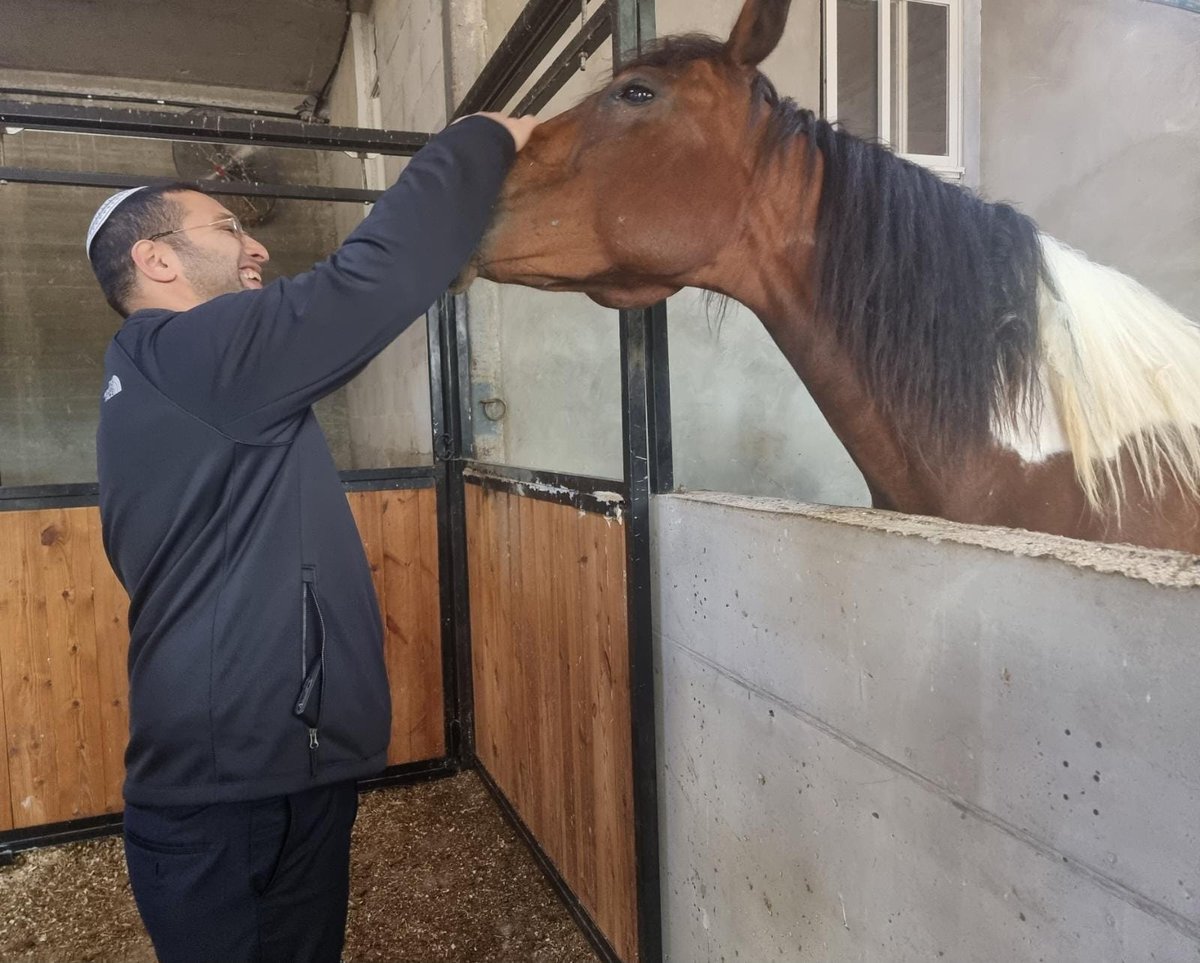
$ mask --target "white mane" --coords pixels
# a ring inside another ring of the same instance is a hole
[[[1049,281],[1039,291],[1041,382],[1048,394],[1044,408],[1056,407],[1060,428],[1073,455],[1077,477],[1091,505],[1098,510],[1105,505],[1117,511],[1126,494],[1117,459],[1123,451],[1130,458],[1142,488],[1151,498],[1161,494],[1165,483],[1173,477],[1185,491],[1200,499],[1200,328],[1134,280],[1110,268],[1092,262],[1078,252],[1043,233],[1041,240]]]

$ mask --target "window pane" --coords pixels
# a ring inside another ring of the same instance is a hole
[[[105,302],[83,251],[83,235],[98,205],[117,189],[9,182],[0,192],[0,431],[0,487],[22,487],[95,482],[95,439],[106,347],[121,321]],[[380,468],[432,464],[425,325],[417,321],[349,385],[314,406],[339,469]],[[10,166],[70,172],[98,171],[158,178],[196,175],[185,163],[196,158],[192,146],[212,147],[211,159],[219,164],[218,154],[255,161],[271,167],[270,182],[298,185],[362,185],[361,164],[339,152],[230,147],[152,139],[0,128],[0,162]],[[271,251],[265,279],[299,274],[332,252],[365,213],[362,202],[333,202],[280,198],[249,209],[234,195],[217,195],[218,200],[243,217],[250,232]]]
[[[468,321],[470,339],[473,458],[483,463],[617,479],[623,476],[620,342],[617,312],[597,305],[582,294],[547,292],[478,280],[470,287]]]
[[[948,6],[910,1],[907,5],[907,105],[906,152],[933,155],[949,154],[948,107]]]
[[[849,131],[859,136],[871,138],[878,136],[878,3],[873,0],[837,0],[837,69],[836,74],[837,120]]]
[[[682,489],[718,491],[839,505],[868,506],[871,500],[862,476],[794,370],[753,312],[734,302],[722,306],[694,288],[686,288],[668,301],[671,415],[675,484]]]

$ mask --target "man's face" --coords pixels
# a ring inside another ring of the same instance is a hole
[[[224,220],[234,216],[214,198],[197,192],[188,191],[172,195],[171,199],[184,212],[178,227],[185,229],[165,239],[179,256],[181,272],[202,302],[223,294],[262,288],[262,265],[270,259],[266,248],[247,234],[237,232],[234,221]]]

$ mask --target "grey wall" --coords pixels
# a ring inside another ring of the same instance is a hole
[[[333,123],[435,133],[446,123],[443,3],[438,0],[376,0],[368,15],[357,14],[331,93],[330,113]],[[428,464],[432,456],[426,319],[420,317],[346,387],[348,443],[355,468]],[[383,156],[365,161],[340,157],[336,162],[353,168],[364,185],[378,190],[394,183],[408,160]],[[339,237],[350,233],[364,211],[345,209],[337,222]]]
[[[673,495],[655,500],[657,657],[660,671],[660,825],[667,960],[691,963],[724,960],[904,961],[1195,960],[1200,957],[1200,709],[1195,699],[1200,574],[1181,562],[1172,569],[1189,588],[1159,588],[1140,579],[951,541],[970,528],[932,524],[910,536],[832,522],[793,504],[747,500],[731,506]],[[1051,552],[1079,544],[1045,536],[1032,549]],[[1109,548],[1096,547],[1090,560],[1104,565]]]
[[[1200,14],[1160,4],[1119,0],[1061,0],[1052,4],[1025,0],[984,0],[982,14],[982,188],[990,198],[1014,200],[1048,232],[1142,281],[1193,319],[1200,319],[1200,51]]]

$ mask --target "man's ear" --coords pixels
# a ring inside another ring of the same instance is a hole
[[[141,239],[132,246],[130,255],[140,275],[153,282],[168,283],[175,280],[180,274],[178,258],[168,245],[162,244],[146,239]]]

